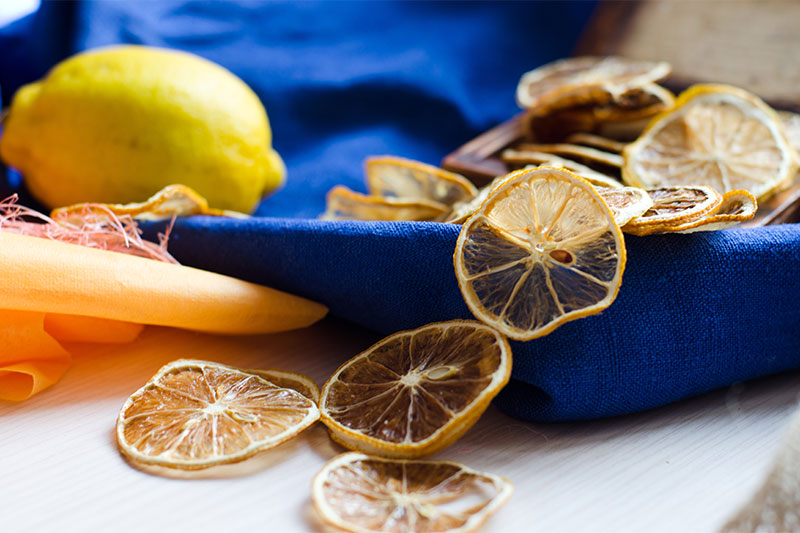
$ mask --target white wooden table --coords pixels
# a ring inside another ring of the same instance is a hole
[[[85,346],[76,348],[75,364],[60,383],[31,400],[18,404],[0,402],[0,531],[119,532],[203,531],[228,532],[274,531],[284,533],[330,530],[319,524],[309,498],[310,481],[325,461],[344,450],[330,441],[322,425],[315,426],[299,438],[238,467],[228,467],[199,479],[166,479],[132,469],[117,452],[112,431],[118,411],[127,396],[143,384],[164,362],[183,357],[207,359],[242,367],[284,368],[308,374],[321,384],[339,364],[376,340],[376,336],[338,321],[328,320],[305,331],[258,337],[214,337],[155,328],[147,328],[136,343],[124,346]],[[599,531],[630,532],[714,532],[761,482],[800,390],[800,374],[789,374],[744,384],[642,414],[591,422],[530,425],[511,419],[491,408],[468,434],[438,456],[509,477],[517,489],[507,505],[483,528],[486,532],[566,532]],[[148,346],[161,346],[161,355],[141,355]]]

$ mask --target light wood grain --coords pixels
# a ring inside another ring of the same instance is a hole
[[[33,531],[85,532],[100,531],[150,531],[301,532],[321,530],[309,501],[309,482],[326,460],[344,450],[331,442],[319,424],[298,439],[232,471],[217,472],[200,479],[183,480],[158,477],[131,468],[116,451],[112,431],[118,411],[127,396],[144,383],[164,362],[181,357],[208,359],[243,367],[282,368],[306,373],[321,383],[339,364],[376,340],[377,336],[331,319],[304,331],[259,337],[216,337],[156,328],[147,328],[137,343],[123,347],[80,346],[74,366],[57,386],[22,404],[0,403],[0,530],[11,533]],[[531,531],[700,532],[716,530],[758,486],[770,463],[782,429],[797,401],[800,374],[790,374],[745,384],[646,413],[606,420],[555,424],[529,424],[510,419],[492,408],[464,438],[438,456],[509,477],[517,488],[511,500],[483,529],[489,532]],[[155,345],[163,347],[162,356],[142,356],[142,348]]]
[[[797,109],[800,103],[797,87],[800,82],[800,64],[797,60],[800,38],[798,23],[800,19],[800,3],[790,0],[648,0],[639,2],[607,1],[601,4],[578,46],[577,54],[615,54],[635,59],[667,61],[673,65],[673,74],[668,83],[677,88],[693,83],[706,82],[728,83],[748,89],[776,105]]]

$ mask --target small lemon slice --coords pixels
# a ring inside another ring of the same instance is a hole
[[[521,151],[531,151],[549,154],[562,154],[567,156],[580,158],[591,162],[619,168],[623,163],[623,159],[620,155],[589,147],[567,143],[553,143],[549,144],[527,143],[517,145],[517,149]]]
[[[360,533],[380,532],[385,533],[467,533],[475,531],[508,500],[514,490],[511,483],[503,477],[474,470],[458,463],[447,461],[427,461],[387,460],[352,452],[340,455],[330,460],[315,477],[312,484],[312,503],[325,522],[342,530]]]
[[[120,452],[134,464],[153,465],[182,470],[196,470],[241,461],[290,439],[314,423],[319,417],[319,410],[314,402],[293,388],[284,388],[251,373],[212,362],[189,360],[178,360],[166,365],[143,387],[134,393],[123,405],[117,422],[116,435]]]
[[[622,234],[611,211],[602,198],[588,182],[567,171],[549,168],[514,171],[500,184],[476,213],[463,225],[457,241],[454,259],[456,277],[466,303],[477,318],[513,339],[528,340],[545,335],[566,322],[601,311],[613,302],[620,286],[626,255]]]
[[[621,153],[627,143],[625,143],[599,135],[583,132],[578,132],[570,135],[566,138],[566,142],[574,144],[583,145],[614,153]]]
[[[376,156],[368,158],[365,162],[365,170],[367,187],[371,194],[386,198],[400,198],[430,201],[446,205],[469,200],[478,193],[474,185],[461,175],[430,165],[416,161],[394,156]]]
[[[682,224],[666,228],[661,232],[691,233],[701,231],[714,231],[729,228],[751,219],[755,216],[757,209],[757,202],[755,198],[750,192],[743,190],[731,191],[724,194],[720,205],[709,214]]]
[[[111,213],[117,216],[123,216],[127,215],[139,220],[152,221],[166,220],[175,217],[198,215],[225,216],[240,218],[245,218],[249,216],[242,213],[209,208],[208,203],[199,193],[184,185],[168,185],[144,202],[124,204],[108,204],[84,203],[58,208],[52,211],[51,215],[52,219],[70,219],[70,217],[80,217],[88,211],[92,212]]]
[[[417,198],[394,198],[365,195],[351,190],[343,186],[336,186],[328,192],[326,212],[320,218],[327,220],[362,220],[385,221],[428,221],[438,219],[446,215],[450,211],[447,206],[433,201]]]
[[[493,329],[474,321],[453,320],[448,322],[432,323],[417,329],[393,334],[348,361],[337,370],[323,386],[320,404],[321,420],[328,428],[333,440],[353,450],[394,458],[413,458],[432,454],[451,444],[476,422],[491,400],[508,381],[511,369],[511,353],[507,341]]]
[[[582,178],[597,186],[614,188],[624,186],[621,182],[612,177],[594,170],[573,160],[542,152],[523,150],[518,150],[509,148],[502,152],[501,157],[504,161],[516,165],[527,165],[546,166],[550,168],[562,168],[580,176]]]
[[[640,236],[661,232],[666,228],[683,224],[700,219],[720,206],[723,197],[712,188],[704,186],[674,186],[652,189],[647,191],[653,202],[653,206],[640,216],[633,219],[623,227],[623,231]]]
[[[695,85],[680,95],[674,109],[656,117],[638,139],[624,149],[623,179],[629,184],[647,189],[679,185],[707,185],[722,193],[745,188],[758,198],[766,198],[786,184],[793,178],[797,170],[796,156],[787,139],[784,128],[775,112],[757,97],[741,89],[723,85]]]
[[[590,112],[597,124],[620,122],[628,122],[648,118],[672,108],[675,104],[675,96],[668,90],[654,83],[649,83],[638,89],[626,93],[616,100],[604,105],[591,107],[585,111]],[[583,112],[580,108],[575,112]]]
[[[652,199],[645,190],[633,187],[622,187],[620,188],[596,188],[601,197],[603,198],[613,214],[615,220],[620,227],[623,226],[633,219],[642,215],[653,207],[654,203]]]
[[[623,100],[624,94],[666,77],[672,71],[669,63],[632,60],[612,56],[604,57],[585,56],[559,60],[540,67],[524,74],[517,87],[516,98],[520,107],[531,109],[540,114],[548,113],[556,109],[588,104],[601,104],[616,100]]]

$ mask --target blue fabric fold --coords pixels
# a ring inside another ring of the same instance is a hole
[[[313,219],[324,210],[324,194],[337,183],[364,191],[361,161],[368,155],[391,153],[437,164],[446,153],[515,113],[514,89],[522,72],[569,53],[594,5],[589,2],[484,3],[328,2],[181,2],[135,3],[82,1],[69,3],[46,2],[37,13],[0,30],[0,80],[5,105],[18,85],[38,78],[59,59],[82,49],[117,43],[135,43],[186,49],[226,66],[252,86],[268,108],[277,149],[288,163],[289,175],[286,187],[261,203],[254,219],[238,220],[197,217],[176,222],[169,249],[181,262],[303,295],[325,303],[335,315],[385,334],[439,320],[470,317],[453,275],[452,256],[459,227],[434,223],[325,222]],[[514,361],[512,380],[496,401],[510,415],[529,420],[567,420],[611,416],[655,407],[739,381],[800,366],[800,275],[800,226],[790,225],[769,228],[627,239],[628,264],[618,298],[604,313],[569,323],[544,338],[512,345]],[[7,180],[0,192],[25,189]],[[150,226],[151,235],[164,226]]]
[[[726,230],[717,232],[642,237],[626,236],[628,261],[618,299],[601,314],[569,322],[541,339],[511,343],[514,359],[513,379],[497,399],[498,406],[510,415],[529,420],[563,420],[605,417],[648,409],[740,381],[800,366],[800,274],[800,225],[786,225],[767,228]],[[239,221],[197,217],[176,222],[169,247],[180,261],[296,293],[326,303],[334,314],[386,334],[440,320],[472,317],[461,296],[451,262],[460,226],[435,223],[339,222],[261,218]]]

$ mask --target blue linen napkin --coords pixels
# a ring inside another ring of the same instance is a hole
[[[433,321],[471,317],[459,293],[451,264],[458,226],[430,223],[328,222],[312,219],[324,210],[324,193],[337,183],[364,191],[361,162],[367,155],[392,153],[436,164],[448,152],[515,113],[514,88],[522,72],[569,53],[591,11],[593,3],[510,3],[190,2],[129,3],[84,1],[72,3],[48,2],[35,14],[0,30],[0,81],[5,105],[19,84],[38,78],[59,59],[85,48],[124,42],[179,48],[202,55],[231,69],[254,88],[268,108],[278,150],[290,168],[287,186],[258,206],[257,217],[245,221],[198,217],[177,222],[169,248],[182,263],[231,275],[316,299],[329,306],[333,314],[386,334]],[[511,381],[496,402],[507,413],[528,420],[565,420],[611,416],[651,408],[745,379],[800,366],[800,275],[800,227],[788,225],[773,228],[639,238],[627,236],[628,264],[617,301],[602,314],[566,324],[547,337],[526,343],[513,342],[514,369]],[[4,193],[16,188],[7,182]]]

